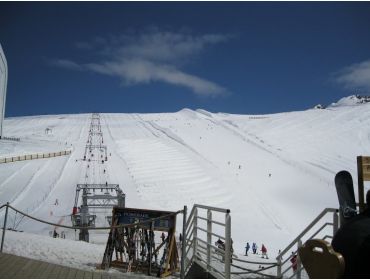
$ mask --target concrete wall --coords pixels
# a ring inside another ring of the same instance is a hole
[[[6,93],[7,87],[8,71],[6,58],[0,43],[0,139],[3,135],[3,124],[5,113]]]

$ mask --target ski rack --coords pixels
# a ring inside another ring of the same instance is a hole
[[[110,232],[101,266],[102,269],[113,267],[122,269],[126,272],[138,271],[152,275],[152,272],[159,277],[165,277],[177,271],[179,258],[175,236],[176,228],[176,212],[170,212],[154,210],[114,207],[112,217],[112,225],[117,226],[122,225],[122,227],[112,228]],[[159,244],[155,242],[155,232],[167,232],[167,236]],[[131,225],[138,224],[133,227],[125,227],[125,225]],[[116,260],[112,260],[114,251]],[[158,260],[160,253],[162,253],[162,257]]]

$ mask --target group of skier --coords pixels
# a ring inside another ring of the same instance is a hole
[[[245,256],[248,256],[248,252],[251,247],[252,249],[253,254],[258,254],[257,250],[258,248],[256,243],[254,241],[252,244],[252,248],[249,243],[250,242],[247,242],[245,248]],[[260,250],[262,254],[262,258],[264,258],[268,259],[267,250],[266,246],[263,243],[261,249],[262,250]]]

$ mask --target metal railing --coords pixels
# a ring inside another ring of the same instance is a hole
[[[201,205],[195,204],[191,211],[184,228],[184,245],[185,249],[183,253],[184,265],[184,275],[189,271],[191,266],[195,262],[207,272],[218,278],[230,278],[231,274],[232,245],[231,234],[231,221],[230,210],[226,209]],[[213,241],[216,238],[222,241],[217,247]],[[221,213],[222,221],[214,217],[216,212],[219,216]],[[217,226],[217,231],[214,227]]]
[[[63,150],[65,151],[53,152],[48,153],[34,154],[26,155],[3,158],[0,158],[0,163],[7,163],[20,161],[29,160],[39,159],[55,157],[67,155],[71,154],[71,151],[69,150]]]
[[[302,273],[304,273],[304,269],[300,261],[299,256],[297,256],[297,260],[295,266],[291,261],[293,255],[298,254],[298,248],[302,246],[303,243],[310,239],[315,238],[328,239],[332,239],[339,227],[339,210],[332,208],[326,208],[282,251],[276,258],[277,262],[277,278],[294,278],[294,277],[298,279],[302,278]],[[331,217],[327,216],[331,215]]]

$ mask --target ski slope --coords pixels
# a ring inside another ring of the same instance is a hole
[[[232,235],[235,252],[243,254],[246,241],[266,244],[270,256],[276,256],[279,249],[283,249],[325,207],[337,207],[337,200],[333,181],[336,173],[344,169],[350,171],[357,185],[356,155],[370,155],[370,103],[358,104],[351,96],[327,108],[267,115],[240,115],[185,109],[175,113],[145,114],[101,114],[102,130],[109,154],[104,174],[92,163],[92,174],[87,182],[119,184],[125,193],[127,207],[175,211],[182,209],[184,205],[203,204],[231,209]],[[53,152],[71,148],[73,153],[69,156],[12,163],[0,164],[0,205],[9,202],[15,207],[42,219],[57,223],[70,225],[70,215],[74,204],[76,184],[86,182],[87,161],[82,161],[90,123],[90,114],[19,117],[5,119],[4,135],[22,138],[20,142],[0,140],[0,156],[4,157],[39,152]],[[53,227],[11,216],[10,223],[27,232],[40,235],[49,235]],[[103,246],[106,240],[106,233],[96,233],[92,241]],[[75,232],[66,231],[67,238],[74,240]],[[51,133],[45,134],[45,128],[51,128]],[[6,249],[12,251],[8,244]]]

